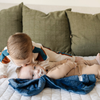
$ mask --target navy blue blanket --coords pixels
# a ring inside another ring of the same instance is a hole
[[[59,79],[57,79],[55,80],[50,78],[45,75],[40,78],[35,80],[23,79],[18,79],[20,78],[14,79],[9,79],[9,85],[12,87],[21,94],[25,96],[33,96],[39,94],[43,89],[47,87],[57,89],[63,89],[67,91],[79,94],[86,94],[88,93],[94,88],[96,81],[95,75],[85,75],[85,74],[81,76],[81,80],[83,81],[80,81],[78,76],[77,75],[63,78]]]

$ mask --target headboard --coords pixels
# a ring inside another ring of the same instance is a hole
[[[53,11],[62,10],[69,8],[72,8],[72,11],[76,12],[87,13],[91,14],[100,13],[100,7],[83,7],[79,6],[81,7],[71,6],[60,6],[56,5],[58,6],[54,5],[40,5],[28,4],[24,4],[27,6],[33,9],[42,11],[46,13]],[[12,6],[13,6],[18,4],[6,3],[0,3],[0,10],[8,8]]]

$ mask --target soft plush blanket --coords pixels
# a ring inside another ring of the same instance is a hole
[[[40,78],[35,80],[21,79],[9,79],[9,85],[14,88],[14,89],[20,93],[25,96],[31,96],[39,94],[43,89],[47,87],[57,89],[63,89],[67,91],[72,92],[79,94],[86,94],[88,93],[94,88],[96,81],[95,75],[85,75],[85,74],[79,77],[78,75],[77,77],[77,75],[64,78],[53,80],[55,79],[51,79],[45,75]]]

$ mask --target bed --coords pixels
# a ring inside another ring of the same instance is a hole
[[[17,78],[16,72],[15,71],[14,66],[17,66],[15,65],[11,64],[7,67],[8,77],[9,78],[0,79],[0,100],[100,100],[100,82],[97,82],[95,88],[89,93],[85,95],[81,95],[65,91],[66,90],[59,89],[55,89],[45,88],[42,92],[35,96],[27,97],[28,96],[23,96],[16,91],[10,86],[7,84],[9,83],[8,80],[12,78]],[[90,56],[88,57],[84,57],[84,59],[93,59],[96,57],[94,56]]]
[[[38,95],[29,97],[23,96],[16,91],[10,86],[7,84],[9,84],[8,80],[12,78],[17,78],[16,72],[15,71],[14,66],[15,66],[17,65],[9,64],[9,66],[7,68],[8,78],[6,78],[0,79],[0,100],[100,100],[100,82],[97,82],[95,87],[90,93],[85,95],[81,95],[65,91],[60,89],[56,89],[46,88],[39,94]],[[75,12],[85,13],[89,14],[93,14],[100,13],[100,8],[92,7],[94,8],[90,7],[81,7],[65,6],[60,6],[52,5],[54,6],[48,5],[37,5],[25,4],[26,6],[32,8],[30,9],[34,9],[42,11],[46,13],[55,11],[60,10],[69,9],[67,8],[72,8],[72,11]],[[16,5],[17,4],[12,4],[0,3],[0,10],[4,9],[8,9],[8,8]],[[80,56],[83,57],[85,59],[94,59],[96,55],[97,51],[94,55],[93,53],[94,56],[88,55],[90,56],[86,56],[87,54],[84,56],[86,57]],[[17,31],[22,31],[22,29],[18,29],[20,30],[14,30]],[[1,39],[2,37],[0,39],[0,43],[2,43]],[[9,37],[5,37],[6,40]],[[0,48],[0,52],[1,50],[3,48]],[[79,55],[81,54],[77,54],[75,55]],[[6,42],[5,43],[6,45]]]

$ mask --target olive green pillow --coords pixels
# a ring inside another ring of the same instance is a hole
[[[51,12],[47,14],[43,13],[43,12],[31,9],[24,5],[23,6],[23,32],[29,35],[34,42],[36,42],[40,43],[46,47],[47,47],[55,51],[59,51],[68,53],[70,50],[70,35],[68,19],[66,15],[66,12],[67,10]],[[72,9],[68,9],[69,12]]]
[[[96,55],[99,51],[100,53],[100,13],[98,14],[93,15],[91,14],[86,14],[82,13],[74,12],[67,11],[68,18],[69,20],[70,26],[72,37],[72,43],[71,48],[74,54],[78,56],[91,56]]]
[[[16,32],[22,32],[22,4],[23,6],[22,2],[21,4],[11,7],[7,9],[4,9],[0,11],[0,52],[7,44],[8,37]]]

